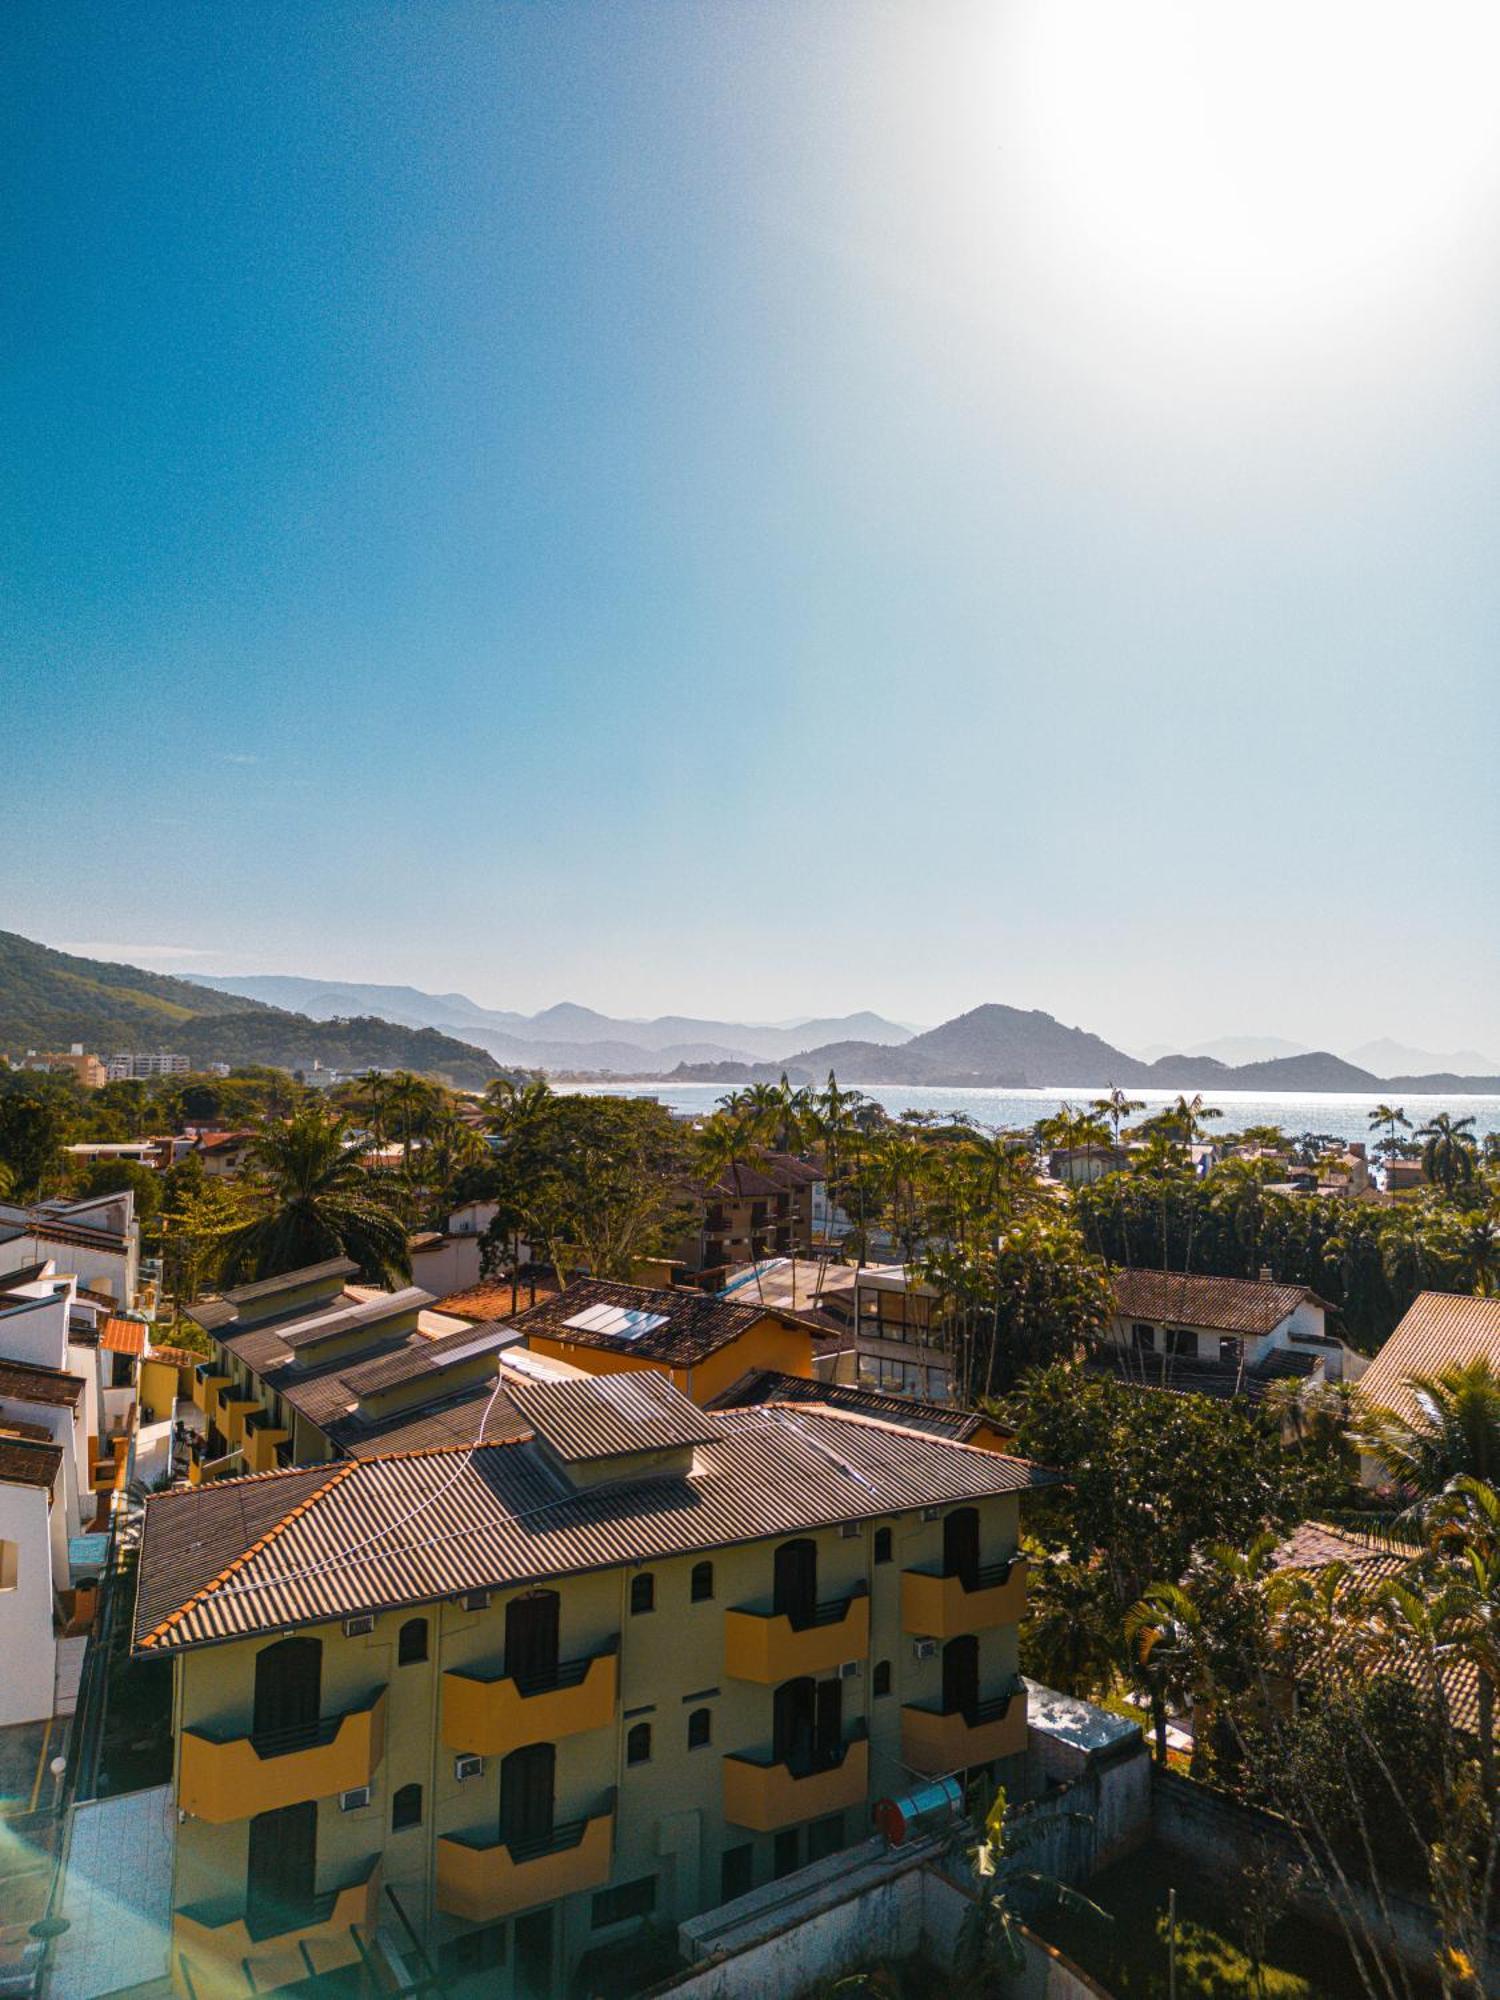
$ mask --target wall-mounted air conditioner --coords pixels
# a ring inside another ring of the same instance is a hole
[[[474,1590],[461,1594],[459,1602],[462,1609],[473,1612],[484,1611],[489,1605],[489,1592],[485,1590]]]
[[[375,1621],[373,1614],[364,1614],[343,1619],[342,1628],[345,1637],[353,1637],[367,1635],[373,1632]]]
[[[484,1760],[482,1756],[471,1754],[455,1756],[454,1773],[456,1781],[462,1782],[482,1776],[484,1769]]]
[[[846,1522],[840,1525],[839,1533],[842,1539],[858,1539],[863,1533],[863,1524],[858,1522]]]
[[[919,1638],[914,1643],[914,1656],[919,1661],[932,1659],[938,1654],[939,1644],[937,1640],[932,1638]]]
[[[860,1672],[860,1662],[856,1660],[841,1663],[838,1669],[839,1677],[843,1679],[850,1679],[858,1677]]]
[[[339,1795],[339,1807],[341,1812],[351,1812],[368,1806],[371,1802],[372,1790],[369,1784],[343,1791]]]
[[[944,1510],[941,1505],[929,1505],[922,1508],[922,1520],[927,1521],[935,1521],[941,1518]]]

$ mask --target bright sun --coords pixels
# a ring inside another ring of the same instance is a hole
[[[1052,260],[1128,312],[1233,338],[1348,329],[1349,322],[1418,312],[1424,289],[1488,276],[1500,230],[1500,122],[1493,107],[1500,66],[1500,7],[1491,0],[1259,0],[1248,6],[1222,0],[1047,0],[1014,16],[1007,44],[1007,112],[1034,225],[1050,233]]]

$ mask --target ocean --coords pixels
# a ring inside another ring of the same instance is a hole
[[[1363,1096],[1334,1093],[1257,1093],[1205,1090],[1204,1104],[1218,1107],[1224,1116],[1206,1126],[1206,1133],[1272,1124],[1290,1135],[1310,1131],[1334,1136],[1343,1141],[1376,1139],[1384,1135],[1370,1130],[1369,1113],[1383,1098],[1379,1090]],[[962,1112],[985,1128],[1025,1128],[1057,1111],[1065,1102],[1079,1108],[1107,1093],[1108,1084],[1057,1089],[945,1089],[925,1086],[853,1085],[895,1117],[914,1111]],[[652,1098],[676,1111],[707,1114],[732,1087],[723,1084],[634,1082],[560,1085],[563,1090]],[[1477,1135],[1500,1129],[1500,1096],[1406,1095],[1392,1093],[1415,1129],[1437,1112],[1474,1119]],[[1130,1091],[1153,1111],[1175,1102],[1179,1092],[1143,1089]]]

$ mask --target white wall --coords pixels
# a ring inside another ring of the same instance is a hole
[[[56,1661],[56,1645],[53,1622],[53,1571],[48,1495],[38,1488],[0,1483],[0,1542],[14,1544],[17,1552],[15,1584],[0,1591],[0,1654],[5,1670],[0,1676],[0,1726],[42,1719],[52,1714]]]

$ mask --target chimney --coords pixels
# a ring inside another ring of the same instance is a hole
[[[1270,1266],[1264,1264],[1260,1267],[1259,1274],[1259,1281],[1263,1283],[1270,1283],[1274,1282],[1274,1275]]]

